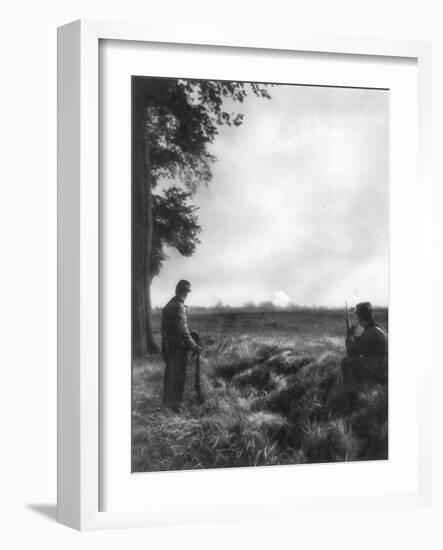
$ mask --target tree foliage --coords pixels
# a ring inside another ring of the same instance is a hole
[[[198,235],[201,229],[197,219],[197,207],[189,203],[191,192],[173,186],[165,190],[164,195],[153,194],[153,231],[150,270],[151,277],[157,276],[167,256],[164,250],[164,245],[176,249],[182,256],[191,256],[199,242]]]

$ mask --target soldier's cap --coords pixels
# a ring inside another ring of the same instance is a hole
[[[357,303],[355,307],[355,311],[357,315],[361,315],[363,317],[368,317],[372,316],[372,312],[373,312],[372,306],[370,302],[359,302],[361,303]]]
[[[189,281],[185,280],[181,280],[177,283],[176,287],[176,291],[184,291],[191,292],[191,285]]]

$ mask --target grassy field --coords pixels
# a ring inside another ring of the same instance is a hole
[[[344,354],[344,311],[316,310],[284,312],[209,312],[193,314],[191,309],[189,317],[190,328],[200,333],[204,347],[201,364],[204,403],[198,406],[193,385],[194,361],[190,358],[182,412],[177,414],[162,407],[161,398],[164,363],[161,356],[153,356],[146,360],[135,360],[133,366],[133,442],[132,465],[135,472],[342,461],[388,459],[388,386],[368,385],[345,392],[340,380],[340,361]],[[376,318],[387,327],[387,310],[376,311]],[[157,313],[154,317],[158,342],[160,317]]]

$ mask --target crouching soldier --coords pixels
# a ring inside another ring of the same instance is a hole
[[[371,304],[368,302],[363,302],[356,305],[356,313],[359,325],[363,327],[363,332],[360,337],[356,336],[356,331],[358,324],[349,328],[345,343],[348,357],[343,358],[341,365],[344,386],[351,387],[364,382],[379,383],[386,383],[388,376],[388,335],[386,330],[383,326],[376,322],[374,318]]]
[[[187,355],[189,350],[199,353],[201,349],[192,336],[187,323],[187,307],[184,303],[188,294],[191,290],[191,286],[188,281],[182,280],[177,283],[175,296],[169,301],[162,311],[162,323],[161,327],[162,339],[162,353],[166,366],[164,374],[163,397],[163,404],[168,407],[176,411],[178,410],[182,400],[186,377],[187,359]]]

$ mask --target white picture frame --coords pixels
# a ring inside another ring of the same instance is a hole
[[[155,25],[150,26],[127,23],[95,21],[76,21],[60,28],[58,34],[58,355],[58,522],[82,530],[143,526],[187,522],[284,516],[301,503],[285,499],[285,506],[276,509],[275,502],[266,503],[266,495],[243,512],[233,505],[232,511],[204,501],[199,508],[177,510],[169,514],[162,508],[138,508],[122,506],[112,511],[102,511],[100,507],[101,420],[100,391],[100,306],[99,269],[100,265],[99,112],[99,40],[105,40],[209,46],[263,49],[285,52],[293,51],[361,56],[383,56],[395,59],[410,58],[416,61],[418,69],[418,177],[417,184],[420,200],[417,216],[418,237],[422,244],[418,267],[422,278],[430,275],[432,254],[431,239],[430,211],[432,207],[429,151],[431,135],[431,46],[428,42],[379,40],[356,38],[302,36],[273,38],[255,37],[252,30],[240,38],[222,30],[219,36],[188,35],[185,29],[168,34],[155,30]],[[418,470],[416,490],[405,493],[327,499],[316,497],[303,500],[303,511],[310,513],[331,508],[344,511],[357,508],[366,511],[397,508],[414,508],[430,506],[432,498],[431,401],[431,361],[425,361],[418,377],[417,391],[418,407]],[[431,317],[432,292],[429,288],[427,296],[420,295],[420,312],[423,318]],[[188,477],[194,473],[180,474]]]

